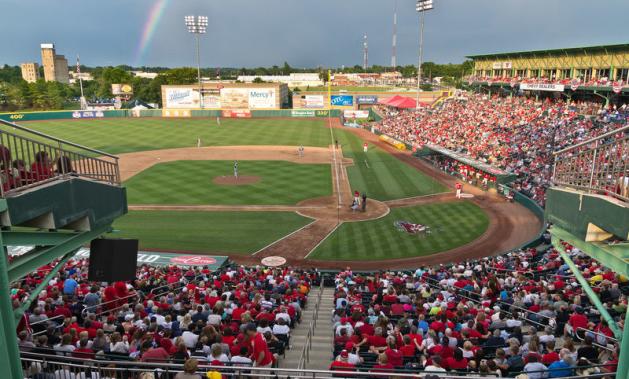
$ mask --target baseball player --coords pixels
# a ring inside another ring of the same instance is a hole
[[[369,145],[366,141],[363,145],[363,149],[364,153],[367,153],[368,151]]]
[[[234,161],[234,177],[237,178],[238,178],[238,161]]]
[[[298,149],[298,154],[300,158],[304,156],[304,150],[305,150],[303,145],[301,145]]]
[[[219,127],[221,124],[220,120],[220,116],[217,116],[216,118],[216,122]]]
[[[200,148],[202,144],[200,137],[198,137],[197,140],[197,148]]]
[[[456,190],[456,198],[459,199],[461,198],[462,188],[462,184],[459,182],[457,182],[455,186]]]

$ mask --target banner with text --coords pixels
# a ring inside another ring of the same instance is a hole
[[[250,110],[223,110],[222,113],[222,117],[227,118],[250,118],[252,117],[251,112]]]
[[[191,88],[165,88],[165,101],[164,108],[182,108],[187,109],[200,107],[200,99],[199,92],[194,90]]]
[[[359,105],[373,105],[378,103],[378,97],[374,95],[358,95],[360,96],[356,96],[356,103]]]
[[[291,113],[291,117],[315,117],[315,111],[313,110],[292,110]]]
[[[249,95],[248,100],[250,109],[272,109],[276,108],[276,92],[274,88],[249,89]]]
[[[555,84],[535,83],[520,83],[520,90],[540,91],[563,92],[565,87],[563,84]]]
[[[330,101],[330,105],[335,106],[353,106],[353,96],[349,95],[332,95]]]
[[[349,119],[368,119],[369,117],[369,111],[367,110],[343,110],[344,118]]]

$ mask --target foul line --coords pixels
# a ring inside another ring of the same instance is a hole
[[[308,259],[308,258],[323,242],[329,238],[329,236],[333,234],[344,222],[345,221],[342,221],[336,225],[322,240],[317,243],[303,259]]]
[[[333,152],[333,159],[335,171],[336,181],[336,186],[338,198],[338,205],[339,209],[342,204],[343,204],[340,189],[340,183],[338,170],[338,166],[336,156],[336,146],[332,129],[331,121],[329,120],[329,126],[331,137],[331,141]]]
[[[285,236],[284,236],[277,240],[272,242],[255,252],[250,255],[254,256],[273,245],[280,242],[285,239],[299,232],[308,227],[316,222],[317,222],[317,220],[313,220],[313,221],[302,227],[296,230]]]
[[[366,159],[365,158],[364,162],[367,168],[371,168],[370,167]]]

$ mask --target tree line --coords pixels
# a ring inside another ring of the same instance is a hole
[[[94,80],[83,81],[84,96],[91,102],[112,100],[111,83],[127,83],[132,85],[135,99],[148,103],[161,103],[161,86],[165,84],[191,84],[197,82],[197,72],[196,68],[134,67],[123,65],[112,67],[90,67],[81,65],[81,73],[91,73]],[[0,69],[0,111],[63,109],[79,109],[80,90],[79,83],[67,84],[43,81],[43,67],[40,73],[41,79],[34,83],[28,83],[22,79],[20,67],[5,65]],[[226,80],[235,80],[238,75],[285,75],[302,72],[318,72],[323,80],[327,79],[327,68],[293,68],[285,61],[282,66],[250,68],[203,68],[201,75],[206,78]],[[448,85],[457,85],[463,76],[471,73],[472,65],[470,60],[461,64],[437,64],[426,61],[422,67],[423,77],[444,77]],[[374,65],[365,70],[359,66],[347,67],[331,70],[335,72],[356,73],[380,73],[394,71],[391,67]],[[395,68],[406,78],[413,77],[417,75],[417,66],[408,65]],[[153,79],[134,76],[131,71],[153,72],[159,74]]]

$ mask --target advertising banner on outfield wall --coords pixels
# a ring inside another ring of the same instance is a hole
[[[223,110],[222,113],[222,117],[227,118],[251,118],[252,116],[251,111],[247,109],[243,110]]]
[[[349,119],[368,119],[369,117],[369,111],[367,110],[344,110],[343,112],[344,118]]]
[[[223,109],[249,109],[249,89],[243,88],[222,88],[220,94],[220,101]]]
[[[191,117],[191,112],[190,110],[176,109],[163,109],[162,112],[162,117]]]
[[[164,108],[183,108],[187,109],[200,107],[200,99],[199,92],[194,90],[191,88],[165,88],[165,101]]]
[[[331,98],[330,104],[333,106],[353,106],[353,96],[349,95],[332,95]]]
[[[129,84],[122,84],[116,83],[111,85],[112,87],[112,93],[114,96],[125,95],[132,95],[133,93],[133,89],[131,85]]]
[[[101,111],[76,111],[72,113],[72,118],[78,119],[79,118],[101,118],[105,117],[104,113]]]
[[[292,110],[291,113],[291,117],[315,117],[315,111],[313,110]]]
[[[276,92],[274,88],[262,88],[258,89],[249,89],[249,109],[272,109],[276,108]]]
[[[521,83],[520,85],[520,89],[523,90],[540,91],[563,92],[565,87],[565,86],[561,84],[547,84],[541,83],[537,84],[533,83],[530,84],[526,83]]]
[[[356,103],[359,105],[373,105],[378,103],[378,97],[374,95],[358,95],[360,96],[356,96]]]

